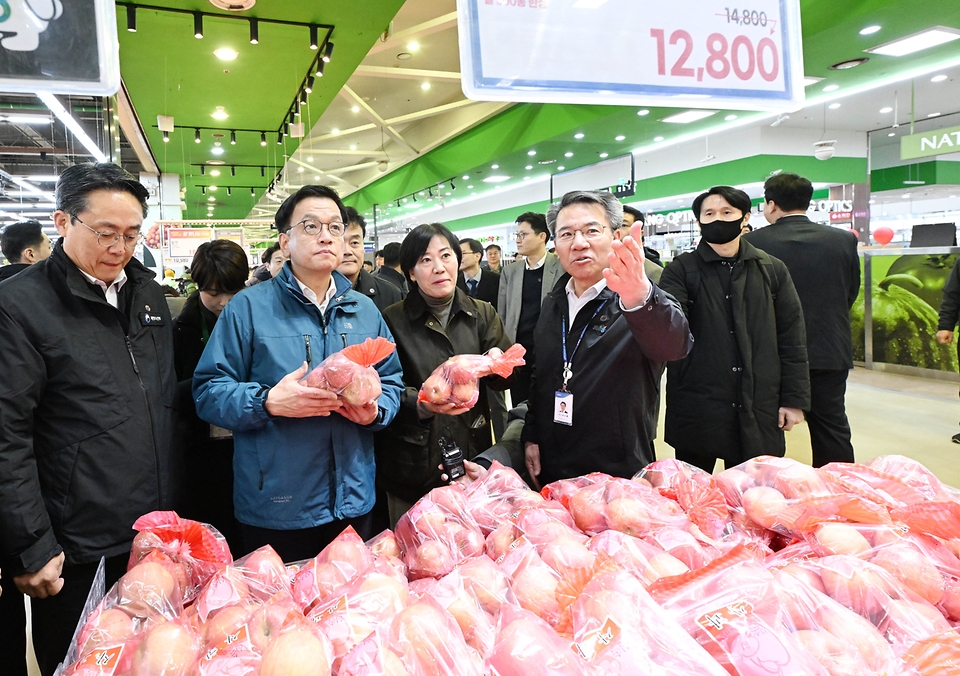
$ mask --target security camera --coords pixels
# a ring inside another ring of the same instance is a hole
[[[835,153],[835,140],[830,140],[828,141],[821,141],[814,143],[814,156],[819,160],[827,160],[833,157]]]
[[[379,172],[386,172],[388,169],[388,162],[382,160],[377,163],[377,168]]]

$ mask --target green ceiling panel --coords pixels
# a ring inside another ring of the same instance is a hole
[[[934,160],[893,167],[872,171],[870,179],[872,192],[879,192],[918,186],[904,182],[907,181],[923,181],[925,185],[941,184],[946,185],[960,185],[960,162]]]
[[[249,23],[234,16],[334,25],[331,40],[337,47],[302,111],[302,120],[310,130],[402,5],[404,0],[365,0],[358,12],[359,3],[304,0],[260,0],[251,11],[222,18],[206,16],[203,21],[204,38],[194,38],[192,15],[137,8],[137,33],[126,32],[126,7],[117,6],[121,69],[126,86],[161,171],[181,174],[181,185],[186,188],[187,218],[204,218],[209,197],[216,195],[214,218],[245,218],[300,139],[284,138],[284,145],[277,145],[277,132],[317,52],[309,48],[309,28],[259,22],[259,45],[249,44]],[[218,13],[207,0],[154,0],[150,5]],[[165,144],[157,127],[157,114],[172,115],[178,128]],[[199,165],[214,158],[226,164],[219,177],[200,174]],[[201,143],[195,143],[193,127],[224,127],[223,138],[214,139],[211,131],[201,131]],[[236,145],[230,145],[230,129],[269,130],[266,147],[261,145],[260,133],[238,131]],[[235,61],[221,61],[212,53],[223,46],[239,52]],[[230,117],[222,122],[211,117],[217,106],[223,106]],[[210,153],[217,139],[225,151],[219,157]],[[218,185],[218,192],[201,194],[200,186]],[[236,167],[236,176],[231,175],[230,165],[252,165]],[[319,30],[319,37],[322,42],[326,31]],[[232,196],[227,196],[226,187],[232,187]]]

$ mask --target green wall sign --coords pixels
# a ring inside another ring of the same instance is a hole
[[[960,126],[941,129],[901,137],[901,160],[913,159],[951,153],[960,152]]]

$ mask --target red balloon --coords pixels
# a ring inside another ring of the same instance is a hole
[[[872,235],[875,241],[884,246],[888,244],[894,238],[894,231],[888,227],[880,227],[875,230]]]

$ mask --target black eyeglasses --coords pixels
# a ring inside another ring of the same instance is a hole
[[[71,215],[71,219],[78,222],[97,236],[98,243],[101,247],[110,248],[122,240],[126,249],[134,249],[143,238],[140,233],[129,235],[123,235],[111,232],[100,232],[92,228],[75,215]]]

